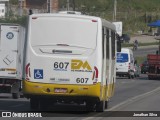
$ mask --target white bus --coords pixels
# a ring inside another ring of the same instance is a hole
[[[104,111],[105,107],[107,107],[107,103],[109,99],[113,94],[114,89],[114,85],[116,78],[115,64],[116,42],[116,33],[115,26],[111,23],[98,17],[88,16],[84,15],[68,14],[57,14],[33,14],[29,16],[29,20],[27,37],[25,65],[25,76],[23,90],[25,97],[30,98],[30,103],[31,109],[43,109],[58,101],[59,102],[73,102],[81,104],[86,103],[87,110],[91,110],[95,107],[96,111]]]

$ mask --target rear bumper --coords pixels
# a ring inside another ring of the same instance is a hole
[[[51,84],[37,83],[31,82],[24,80],[23,83],[23,92],[24,96],[30,98],[35,96],[48,97],[65,98],[71,98],[71,99],[79,97],[79,98],[84,97],[88,97],[93,98],[91,97],[98,98],[100,99],[101,93],[102,87],[101,89],[100,83],[99,83],[95,85],[74,85],[58,84]],[[61,93],[57,93],[54,91],[56,88],[63,89],[67,89],[67,92],[62,93],[61,91]]]

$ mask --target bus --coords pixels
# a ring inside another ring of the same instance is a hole
[[[116,78],[115,63],[116,61],[115,54],[117,50],[117,35],[115,26],[110,22],[105,20],[98,17],[76,14],[55,13],[51,14],[43,13],[45,14],[33,14],[29,16],[25,55],[25,76],[23,82],[23,93],[25,97],[30,98],[30,109],[44,109],[58,102],[63,103],[70,103],[85,104],[87,112],[88,111],[94,110],[103,112],[107,106],[108,100],[113,94],[114,90],[114,86]]]

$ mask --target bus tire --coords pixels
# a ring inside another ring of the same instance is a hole
[[[48,104],[48,102],[44,100],[40,100],[40,110],[47,110]]]
[[[30,98],[30,107],[32,110],[36,110],[39,109],[39,100],[35,98]]]
[[[101,101],[97,103],[96,106],[96,112],[103,112],[105,109],[105,101]]]
[[[131,78],[134,79],[134,75],[131,75]]]
[[[129,79],[131,79],[131,75],[129,73],[128,78]]]
[[[17,93],[12,93],[12,98],[14,99],[18,99],[19,98],[19,94]]]
[[[105,101],[105,109],[109,108],[108,107],[108,101]]]
[[[86,111],[91,112],[95,111],[94,110],[95,104],[93,102],[89,101],[87,101],[86,104]]]

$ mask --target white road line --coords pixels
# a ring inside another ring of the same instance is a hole
[[[157,88],[149,92],[136,96],[126,100],[127,101],[122,102],[117,105],[116,105],[111,108],[104,110],[107,111],[112,111],[118,108],[119,108],[124,105],[127,105],[138,100],[142,98],[150,95],[159,91],[160,91],[160,87]],[[98,116],[100,116],[104,113],[100,113],[98,114],[97,114],[91,117],[84,118],[83,120],[90,120],[95,118],[96,116],[96,120],[97,120],[97,116],[99,118]]]
[[[122,102],[119,104],[109,109],[105,110],[106,111],[111,111],[117,108],[118,108],[123,105],[128,104],[135,101],[139,99],[150,95],[156,92],[160,91],[160,87],[157,88],[151,91],[137,96],[130,98],[123,102]]]

